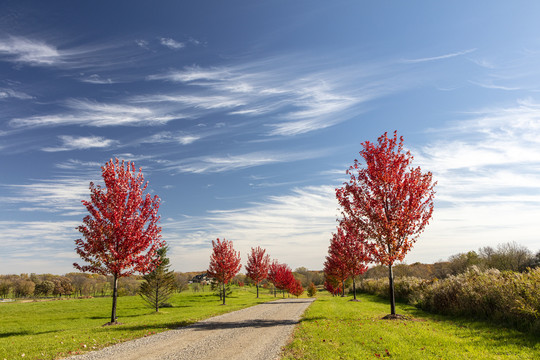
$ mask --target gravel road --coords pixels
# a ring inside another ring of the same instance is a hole
[[[293,299],[289,298],[270,302],[214,317],[183,328],[168,331],[151,336],[126,342],[85,354],[68,358],[74,360],[94,360],[101,359],[130,360],[139,359],[143,360],[158,359],[193,360],[200,359],[225,360],[244,360],[248,359],[267,360],[279,359],[280,351],[289,339],[294,328],[301,316],[314,299]]]

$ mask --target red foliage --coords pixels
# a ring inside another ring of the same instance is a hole
[[[241,260],[240,253],[234,250],[232,241],[228,241],[224,238],[221,242],[219,238],[215,241],[217,242],[212,241],[213,248],[213,252],[211,256],[209,268],[207,272],[209,276],[217,280],[221,283],[226,284],[238,274],[242,266],[240,263]]]
[[[410,249],[431,218],[433,210],[434,185],[431,172],[422,173],[420,168],[408,168],[414,157],[408,151],[404,152],[402,136],[398,142],[397,131],[392,138],[388,138],[387,133],[378,138],[378,144],[374,144],[368,141],[362,142],[363,149],[359,152],[367,164],[363,169],[357,159],[347,172],[351,178],[343,187],[336,189],[336,195],[346,219],[350,221],[372,241],[372,246],[371,250],[374,260],[384,265],[393,265],[395,261],[401,261]]]
[[[288,290],[291,286],[291,284],[297,279],[295,279],[291,269],[288,265],[278,263],[276,259],[270,265],[269,271],[268,280],[274,284],[275,288],[282,290]]]
[[[342,291],[344,291],[344,283],[347,278],[352,277],[353,281],[353,292],[356,300],[355,277],[364,273],[367,269],[366,264],[370,261],[370,257],[364,234],[357,229],[352,223],[342,220],[336,234],[334,234],[329,247],[328,255],[324,264],[324,270],[326,275],[341,283]]]
[[[365,167],[361,167],[357,159],[347,172],[351,180],[336,190],[336,196],[343,210],[344,218],[369,239],[369,248],[373,260],[389,267],[391,313],[395,314],[392,266],[396,261],[401,261],[412,247],[417,238],[427,225],[433,213],[434,183],[430,172],[422,173],[420,167],[410,168],[413,157],[410,152],[403,150],[403,136],[398,139],[397,132],[389,139],[386,133],[378,138],[378,145],[367,141],[362,143],[363,149],[359,152],[365,161]]]
[[[82,201],[90,214],[83,219],[84,225],[77,227],[86,240],[76,239],[76,252],[91,265],[80,266],[75,262],[74,267],[82,271],[87,271],[104,275],[115,274],[119,277],[129,275],[135,272],[146,273],[153,270],[156,265],[156,251],[165,244],[161,240],[161,227],[157,226],[159,219],[157,214],[160,200],[158,196],[142,195],[149,183],[145,183],[141,169],[135,174],[135,163],[116,160],[111,160],[102,169],[102,176],[106,187],[90,183],[91,201]]]
[[[75,241],[76,251],[89,265],[81,265],[74,263],[74,267],[82,271],[86,271],[105,275],[110,274],[114,276],[113,297],[113,313],[111,317],[111,322],[115,322],[117,279],[135,272],[147,273],[153,270],[158,263],[156,251],[164,245],[160,233],[162,228],[157,225],[160,218],[157,214],[160,201],[159,196],[142,195],[149,183],[145,183],[141,169],[136,172],[134,163],[110,159],[101,169],[105,186],[90,184],[90,201],[82,201],[90,214],[83,218],[83,225],[78,227],[85,240],[79,238]]]
[[[259,297],[259,291],[258,287],[260,282],[268,277],[268,273],[270,264],[270,257],[267,253],[265,256],[265,250],[259,247],[255,248],[251,248],[251,254],[248,255],[248,261],[246,267],[246,275],[254,281],[256,285],[257,289],[257,297]]]
[[[345,249],[343,247],[339,237],[334,233],[331,241],[324,265],[324,270],[326,277],[332,277],[336,282],[340,283],[342,291],[344,290],[344,284],[345,280],[349,277],[350,273],[347,261]]]
[[[290,283],[288,289],[289,293],[290,293],[295,296],[298,297],[303,294],[304,290],[300,280],[296,279],[294,279],[294,281]]]
[[[341,283],[330,276],[327,276],[324,284],[324,288],[334,296],[336,296],[343,292],[342,291]]]
[[[222,241],[218,238],[216,242],[212,241],[213,248],[213,252],[211,256],[209,268],[207,272],[209,276],[215,279],[222,284],[223,294],[222,296],[223,304],[225,304],[225,286],[230,280],[236,276],[242,267],[240,253],[234,250],[232,241],[228,241],[224,239]]]
[[[277,260],[274,259],[270,265],[269,264],[268,278],[267,276],[268,281],[272,283],[274,286],[275,287],[278,269],[279,265],[280,265]]]

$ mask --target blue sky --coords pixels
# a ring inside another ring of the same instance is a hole
[[[2,1],[0,11],[0,273],[67,273],[78,259],[73,247],[85,209],[79,201],[88,197],[88,182],[100,180],[100,166],[113,157],[134,161],[143,170],[151,192],[161,197],[162,236],[169,243],[172,267],[178,271],[207,269],[213,238],[231,239],[245,260],[250,247],[262,246],[275,258],[292,266],[321,269],[338,213],[333,190],[346,180],[345,171],[357,156],[362,140],[375,141],[382,133],[397,130],[423,170],[432,172],[438,182],[434,218],[405,261],[435,262],[456,253],[514,240],[536,252],[540,247],[540,25],[537,19],[540,7],[536,2],[505,3],[492,1],[437,3],[429,1],[408,2],[326,1],[160,1],[159,6],[147,1],[83,2]]]

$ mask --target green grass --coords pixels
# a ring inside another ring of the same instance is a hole
[[[300,325],[296,328],[292,342],[286,347],[283,359],[368,359],[389,358],[402,360],[411,359],[442,359],[446,360],[487,359],[540,359],[540,338],[484,322],[428,314],[411,306],[398,304],[396,313],[412,316],[412,320],[402,321],[380,319],[389,312],[389,302],[370,295],[359,295],[360,302],[349,302],[350,298],[331,297],[325,293],[319,293],[318,298],[306,312]]]
[[[41,302],[15,303],[0,303],[0,359],[54,359],[101,348],[113,344],[190,324],[209,317],[269,301],[275,299],[264,289],[257,300],[254,293],[255,289],[239,288],[227,300],[227,306],[220,305],[219,298],[209,292],[194,293],[189,291],[174,295],[170,300],[173,307],[160,309],[159,314],[147,307],[139,296],[128,296],[118,298],[117,320],[124,325],[114,326],[101,326],[109,321],[112,303],[112,298],[75,299]]]

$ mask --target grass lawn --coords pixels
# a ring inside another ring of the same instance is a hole
[[[266,291],[261,289],[260,298],[256,300],[255,289],[246,287],[233,290],[233,294],[226,299],[227,305],[220,305],[219,297],[209,292],[194,293],[189,291],[174,295],[170,300],[173,307],[160,309],[159,314],[147,307],[139,296],[128,296],[118,298],[117,319],[124,325],[116,326],[101,326],[109,321],[112,303],[112,298],[75,299],[41,302],[26,302],[0,303],[0,359],[52,359],[64,357],[73,354],[101,348],[105,346],[190,324],[202,319],[269,301],[275,298]]]
[[[350,302],[351,297],[332,297],[325,293],[319,293],[318,298],[306,312],[300,325],[296,328],[292,342],[286,347],[283,359],[377,359],[381,358],[404,359],[454,359],[458,360],[477,359],[540,359],[540,338],[483,322],[429,314],[408,305],[397,304],[397,313],[412,316],[414,320],[380,320],[390,309],[388,301],[369,295],[359,295],[360,302]]]

